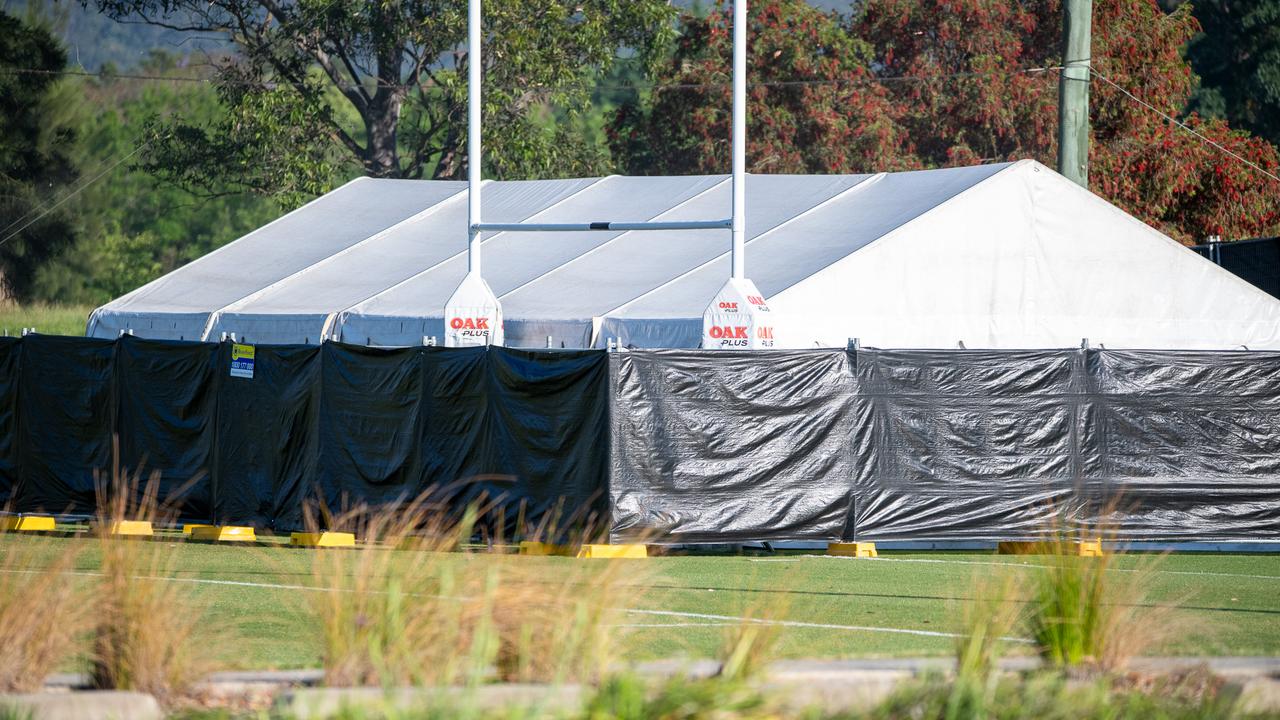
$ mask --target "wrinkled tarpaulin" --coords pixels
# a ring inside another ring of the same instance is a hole
[[[522,509],[529,522],[608,511],[616,538],[659,532],[672,541],[1034,538],[1051,503],[1086,519],[1106,510],[1133,539],[1280,539],[1280,353],[1252,352],[803,350],[739,354],[686,350],[622,352],[415,348],[389,350],[337,344],[257,347],[253,379],[230,377],[231,344],[152,341],[126,336],[114,341],[34,335],[0,340],[0,492],[19,511],[93,512],[95,475],[111,468],[113,437],[125,468],[159,472],[163,495],[183,492],[187,517],[287,530],[302,526],[305,502],[319,500],[332,509],[393,501],[434,488],[456,506],[484,494]]]
[[[120,466],[147,478],[158,471],[161,499],[181,495],[183,517],[288,530],[303,527],[304,503],[314,499],[332,511],[411,498],[428,491],[456,506],[481,496],[510,508],[503,516],[510,526],[521,512],[529,524],[549,520],[565,526],[605,509],[607,465],[607,355],[601,351],[529,352],[499,348],[450,350],[422,347],[389,350],[340,345],[255,347],[254,378],[231,377],[231,344],[155,341],[126,336],[114,341],[32,335],[0,344],[0,492],[12,487],[13,510],[89,514],[95,510],[95,477],[111,471],[113,438],[118,438]]]
[[[1201,352],[1084,350],[970,351],[803,350],[723,355],[672,349],[612,355],[613,416],[611,497],[615,538],[655,531],[675,540],[996,539],[1034,538],[1042,531],[1051,505],[1086,523],[1105,515],[1126,538],[1153,540],[1280,539],[1280,354],[1264,352]]]

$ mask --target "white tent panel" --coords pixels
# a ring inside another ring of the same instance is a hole
[[[589,252],[552,270],[501,298],[507,313],[520,318],[578,317],[585,322],[669,283],[674,276],[691,271],[729,251],[730,231],[682,231],[648,231],[624,233]],[[771,232],[872,176],[863,175],[833,176],[754,175],[748,188],[746,230],[748,238]],[[728,177],[722,183],[657,218],[665,221],[719,218],[729,215],[731,198]]]
[[[1023,161],[818,273],[772,295],[771,303],[803,345],[839,346],[852,336],[874,347],[940,347],[1003,348],[1074,347],[1086,338],[1096,346],[1145,349],[1280,348],[1280,302],[1036,162]]]
[[[1280,349],[1280,303],[1036,162],[864,176],[748,176],[747,271],[778,314],[778,337],[783,347],[841,346],[852,336],[879,347],[1074,347],[1082,338],[1111,347]],[[361,344],[408,345],[442,333],[442,306],[466,273],[466,195],[464,182],[356,180],[236,241],[94,311],[87,331],[96,337],[115,337],[123,328],[145,337],[183,339],[216,338],[223,330],[257,343],[317,342],[322,334]],[[612,337],[635,347],[692,347],[700,341],[702,312],[730,272],[728,231],[663,231],[659,232],[496,233],[484,239],[484,277],[503,301],[507,344],[517,346],[602,346]],[[729,213],[729,183],[725,176],[614,178],[485,183],[484,219],[501,222],[564,222],[720,219]]]
[[[409,181],[380,181],[360,177],[237,240],[96,310],[90,317],[88,335],[114,338],[121,330],[132,329],[136,334],[148,337],[193,340],[202,338],[210,314],[359,242],[465,189],[465,182],[424,183]]]
[[[746,246],[746,273],[779,313],[774,295],[803,280],[826,272],[829,266],[898,227],[1010,167],[1004,164],[942,170],[881,174],[851,188],[791,220],[779,231],[748,239]],[[622,345],[641,347],[695,347],[701,339],[701,313],[729,274],[729,254],[726,249],[715,260],[677,277],[662,287],[606,314],[597,343],[601,345],[616,337]],[[776,329],[782,346],[812,346],[810,338],[790,332],[782,320]]]
[[[448,261],[435,265],[340,314],[339,321],[344,342],[396,345],[419,343],[423,336],[443,337],[442,315],[445,302],[467,272],[465,252]],[[626,178],[611,176],[529,218],[538,222],[629,221],[648,221],[720,184],[724,178],[705,176]],[[620,232],[573,232],[497,233],[483,239],[484,278],[499,297],[614,239]],[[504,306],[509,344],[544,344],[546,335],[577,338],[583,331],[579,318],[555,318],[549,330],[540,325],[527,337],[521,327],[520,318],[510,314]],[[461,235],[458,248],[465,249],[465,233]],[[580,299],[589,304],[589,296]]]
[[[467,214],[465,184],[458,192],[432,205],[408,219],[324,259],[217,312],[211,324],[210,337],[218,337],[222,331],[237,333],[243,339],[269,338],[275,343],[306,343],[333,332],[331,316],[415,275],[424,265],[432,266],[465,254],[465,246],[457,238],[466,236]],[[500,222],[520,222],[596,183],[592,178],[533,182],[489,183],[484,195],[486,216]]]

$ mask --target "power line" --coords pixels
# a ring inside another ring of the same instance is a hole
[[[1011,77],[1016,75],[1045,73],[1062,70],[1064,66],[1054,65],[991,71],[975,71],[925,75],[869,76],[854,78],[762,81],[750,82],[748,87],[773,87],[847,85],[863,85],[893,83],[930,82],[977,77]],[[179,76],[97,72],[73,70],[54,70],[30,68],[0,68],[0,74],[27,74],[82,77],[106,80],[118,79],[139,81],[178,82],[248,86],[256,86],[261,83],[250,81],[220,80],[208,77]],[[632,91],[653,90],[696,90],[725,89],[732,85],[728,82],[711,83],[651,83],[618,85],[602,84],[591,84],[589,88],[597,90]],[[374,87],[393,86],[377,78],[373,83]],[[354,89],[358,86],[336,86],[344,90]]]
[[[1196,137],[1202,141],[1275,181],[1280,182],[1280,177],[1246,158],[1238,154],[1142,99],[1106,76],[1090,67],[1091,73],[1132,100],[1160,116],[1164,119]]]
[[[137,146],[130,152],[93,177],[85,181],[64,195],[33,218],[0,240],[0,247],[4,246],[7,242],[69,200],[140,152],[152,142],[149,140]]]

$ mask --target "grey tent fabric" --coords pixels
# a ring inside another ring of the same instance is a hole
[[[748,175],[745,268],[774,311],[780,348],[843,347],[850,337],[880,347],[1050,348],[1072,346],[1086,337],[1110,347],[1176,349],[1280,348],[1280,303],[1034,161],[871,175]],[[467,273],[467,190],[463,183],[361,178],[93,312],[87,334],[109,340],[125,332],[146,338],[217,341],[226,333],[256,344],[317,344],[326,338],[359,345],[389,347],[421,345],[427,337],[443,338],[443,306]],[[704,311],[729,274],[729,231],[664,230],[619,232],[496,232],[483,236],[484,278],[502,303],[506,346],[532,348],[602,348],[612,341],[631,348],[698,348]],[[482,218],[490,223],[715,220],[729,216],[731,189],[728,176],[610,177],[484,183]]]

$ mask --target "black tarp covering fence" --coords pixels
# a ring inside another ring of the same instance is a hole
[[[93,512],[95,473],[110,469],[117,438],[121,466],[160,472],[163,496],[183,490],[185,517],[286,530],[301,528],[308,504],[336,509],[396,501],[436,488],[456,508],[479,497],[498,498],[533,525],[552,517],[605,517],[616,539],[645,535],[680,542],[866,539],[1008,539],[1036,537],[1052,509],[1086,522],[1105,513],[1125,537],[1149,540],[1280,540],[1280,353],[1076,350],[972,351],[799,350],[750,353],[680,350],[618,352],[426,348],[380,349],[329,343],[319,346],[257,346],[252,379],[232,376],[232,344],[153,341],[127,336],[115,341],[31,335],[0,339],[0,498],[17,511]]]
[[[30,335],[0,343],[0,453],[0,488],[13,511],[91,514],[95,509],[95,473],[111,472],[116,437],[122,469],[160,474],[160,498],[182,497],[182,517],[287,530],[303,528],[306,503],[334,512],[413,498],[436,489],[441,499],[460,506],[477,498],[507,506],[533,524],[550,518],[567,526],[605,508],[604,479],[607,475],[607,358],[604,352],[412,348],[389,350],[327,343],[322,346],[256,346],[253,378],[231,377],[231,344],[155,341],[126,336],[114,341]]]

